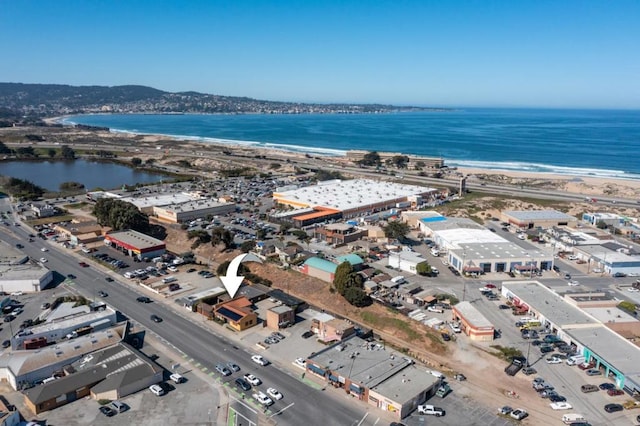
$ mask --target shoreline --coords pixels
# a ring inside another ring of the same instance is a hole
[[[516,185],[576,193],[586,196],[616,198],[635,200],[640,200],[640,178],[613,176],[595,176],[591,174],[567,174],[547,172],[511,170],[503,170],[499,168],[483,168],[451,165],[442,170],[446,177],[453,178],[466,175],[470,183],[502,184],[511,186]],[[135,132],[123,132],[110,130],[94,131],[76,128],[70,124],[61,124],[70,141],[93,134],[103,137],[105,144],[134,146],[139,143],[139,148],[170,150],[179,156],[181,151],[190,152],[200,147],[223,151],[235,150],[247,157],[274,157],[275,161],[287,162],[295,158],[304,162],[306,158],[316,157],[336,166],[352,164],[344,155],[324,155],[313,152],[304,152],[287,149],[282,146],[264,145],[257,143],[244,143],[232,140],[216,139],[204,139],[200,137],[187,138],[174,135],[150,134]],[[46,118],[46,123],[58,123],[67,116]],[[400,173],[417,173],[413,170],[410,171],[396,170]],[[47,127],[53,131],[59,127]],[[445,159],[445,165],[450,161],[456,161]],[[431,172],[438,171],[434,168]],[[15,130],[19,128],[8,128]]]
[[[534,163],[523,161],[488,161],[450,158],[435,154],[429,155],[377,150],[378,152],[411,156],[413,162],[422,159],[444,158],[446,166],[451,168],[478,169],[499,173],[509,173],[513,172],[540,175],[552,175],[588,178],[604,178],[618,179],[627,181],[640,180],[640,174],[610,167],[606,168],[592,168],[584,166],[566,166],[542,163]],[[105,128],[109,127],[110,132],[135,136],[155,137],[166,139],[172,139],[178,142],[193,142],[207,144],[218,144],[224,146],[252,147],[259,149],[276,150],[301,155],[308,154],[314,156],[343,159],[349,151],[361,151],[362,147],[356,147],[352,149],[326,148],[308,145],[267,141],[234,139],[196,135],[164,134],[160,133],[133,131],[105,126]],[[69,127],[74,125],[64,121],[68,118],[82,116],[77,114],[46,118],[46,123],[53,123]],[[100,115],[104,116],[115,115],[112,113],[91,113],[83,115]],[[204,115],[221,116],[230,114],[191,114],[195,115]],[[175,114],[166,114],[155,113],[146,115],[177,115]],[[140,114],[121,114],[125,115],[142,115]]]

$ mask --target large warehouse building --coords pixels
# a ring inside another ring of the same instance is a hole
[[[290,217],[299,226],[322,222],[326,220],[340,218],[347,219],[365,214],[369,214],[398,207],[399,204],[406,207],[419,205],[435,197],[439,190],[433,188],[382,181],[377,181],[362,179],[336,180],[322,182],[317,185],[279,192],[274,192],[273,196],[275,203],[301,210],[303,220],[296,221],[296,216]]]
[[[166,251],[166,246],[164,242],[152,237],[133,230],[127,230],[125,231],[113,232],[105,235],[105,244],[122,251],[130,256],[135,256],[139,258],[153,258],[163,255]]]
[[[212,200],[198,200],[179,204],[173,204],[169,206],[154,206],[153,213],[161,220],[172,223],[180,223],[200,218],[205,218],[208,216],[222,215],[236,211],[236,203],[219,202]]]
[[[40,263],[36,263],[30,260],[23,252],[8,246],[0,245],[0,286],[5,293],[11,293],[20,291],[25,292],[34,292],[41,291],[54,281],[53,272]]]
[[[556,210],[526,210],[524,211],[504,211],[501,215],[501,220],[522,229],[531,229],[539,227],[545,229],[554,226],[566,226],[573,227],[577,225],[578,219],[575,217]]]
[[[534,248],[526,249],[505,239],[470,219],[439,216],[423,218],[419,223],[420,229],[425,235],[430,236],[447,258],[448,262],[461,273],[472,275],[493,272],[514,272],[520,274],[534,273],[536,269],[547,270],[553,268],[553,256]]]
[[[640,390],[640,370],[638,363],[640,356],[640,348],[631,341],[612,330],[618,327],[622,329],[638,328],[638,320],[630,316],[626,317],[615,305],[617,301],[606,297],[604,293],[567,294],[563,297],[536,281],[521,281],[519,282],[503,282],[501,291],[503,296],[516,305],[526,307],[529,311],[529,315],[538,319],[544,327],[555,333],[565,342],[575,347],[578,353],[585,356],[586,361],[593,361],[596,369],[601,370],[604,377],[611,375],[618,388],[626,390],[630,394],[637,394]],[[626,323],[624,327],[616,323]]]

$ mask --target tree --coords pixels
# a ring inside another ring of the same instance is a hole
[[[277,169],[281,168],[281,164],[279,163],[271,163],[269,167],[269,168],[273,170],[277,170]]]
[[[211,242],[213,246],[215,246],[221,243],[225,245],[222,251],[231,249],[235,247],[234,240],[234,236],[229,230],[225,229],[221,226],[217,226],[211,230]]]
[[[419,170],[424,168],[426,165],[424,161],[423,161],[420,160],[415,163],[415,168]]]
[[[408,224],[400,221],[390,221],[383,229],[386,237],[392,239],[403,240],[409,232],[410,228]]]
[[[29,181],[17,178],[2,178],[2,185],[7,192],[16,198],[30,200],[34,200],[40,197],[45,193],[45,189],[42,188]]]
[[[358,307],[363,307],[368,306],[372,304],[372,300],[366,293],[363,289],[356,287],[350,287],[346,289],[344,296],[347,301],[352,305]]]
[[[598,220],[600,221],[597,221],[596,226],[598,229],[606,229],[608,226],[606,222],[602,220]]]
[[[242,243],[239,248],[243,253],[247,253],[255,248],[255,244],[256,245],[254,240],[247,240]]]
[[[116,199],[105,198],[101,198],[95,204],[93,213],[96,217],[98,223],[103,226],[109,226],[115,230],[132,229],[141,232],[147,232],[149,229],[149,219],[147,215],[139,211],[137,207],[131,203]]]
[[[409,157],[404,155],[395,155],[397,156],[393,156],[390,160],[390,164],[394,165],[396,168],[401,169],[407,168],[407,166],[409,162]]]
[[[142,163],[142,159],[141,159],[137,157],[133,157],[131,160],[132,165],[136,167],[140,166]]]
[[[62,158],[71,160],[76,158],[74,150],[67,145],[63,145],[61,148],[61,156]]]
[[[49,158],[54,158],[56,154],[56,150],[52,148],[50,148],[47,150],[47,154]]]
[[[363,158],[357,163],[363,166],[376,166],[376,167],[381,165],[381,161],[380,156],[377,151],[373,151],[366,153],[363,157]]]
[[[156,159],[152,158],[150,158],[146,160],[145,164],[150,166],[153,165],[156,161]]]
[[[421,262],[416,265],[416,273],[419,275],[423,276],[427,276],[431,274],[431,266],[427,263],[429,262],[423,261],[425,262]]]
[[[84,184],[77,182],[62,182],[59,187],[62,192],[67,191],[79,191],[84,189],[85,188]]]
[[[13,151],[2,142],[0,140],[0,154],[11,154]]]
[[[333,284],[338,293],[344,296],[346,290],[350,283],[351,277],[353,270],[352,266],[349,262],[345,261],[340,264],[336,269],[334,276]]]

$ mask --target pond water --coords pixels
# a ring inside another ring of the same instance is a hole
[[[93,162],[80,159],[68,161],[6,161],[0,162],[0,175],[8,176],[27,180],[47,190],[55,192],[60,190],[60,184],[66,182],[78,182],[84,184],[88,191],[94,190],[98,188],[107,189],[115,189],[127,185],[133,185],[137,183],[149,183],[158,182],[163,179],[168,180],[165,176],[144,171],[139,171],[129,167],[113,163]]]

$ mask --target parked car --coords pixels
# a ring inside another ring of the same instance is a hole
[[[283,395],[277,389],[273,388],[268,388],[266,392],[268,396],[275,400],[279,400],[283,398]]]
[[[528,375],[536,374],[537,372],[537,370],[535,368],[531,367],[526,367],[521,370],[523,374]]]
[[[624,407],[620,404],[608,404],[604,406],[604,410],[608,413],[618,412],[619,411],[623,411],[624,409]]]
[[[550,405],[550,407],[554,410],[565,410],[574,408],[572,406],[572,405],[566,402],[552,402]]]
[[[311,337],[314,336],[315,333],[311,332],[313,331],[308,330],[303,333],[301,337],[306,339]]]
[[[504,415],[509,415],[513,410],[513,408],[509,406],[503,406],[498,409],[498,413]]]
[[[254,362],[260,365],[265,366],[269,364],[269,362],[267,359],[260,355],[253,355],[251,358],[253,362]]]
[[[185,380],[185,378],[181,375],[177,373],[174,373],[170,375],[170,380],[177,384],[183,383]]]
[[[267,396],[267,395],[262,392],[258,392],[252,396],[261,404],[267,406],[269,406],[273,404],[273,400]]]
[[[600,375],[603,373],[598,369],[593,369],[593,368],[585,371],[585,373],[589,376],[593,376]]]
[[[165,394],[165,393],[164,389],[160,386],[156,384],[149,386],[149,389],[153,394],[157,396],[161,396]]]
[[[252,374],[247,374],[244,376],[244,380],[245,380],[251,384],[251,385],[256,386],[260,385],[262,383],[261,380],[254,375]]]
[[[116,411],[107,406],[100,406],[99,409],[100,412],[107,417],[113,417],[115,414],[116,416]]]
[[[620,389],[610,389],[606,391],[609,396],[617,396],[625,394],[623,393],[625,392]]]
[[[612,383],[606,382],[605,383],[601,383],[598,387],[600,388],[598,389],[604,390],[615,389],[616,386]]]
[[[590,384],[586,384],[581,386],[581,390],[584,394],[585,393],[595,392],[599,390],[598,386]]]
[[[417,409],[419,414],[431,415],[435,415],[436,417],[440,417],[445,415],[446,414],[444,410],[442,408],[433,406],[434,405],[419,405]]]
[[[233,372],[237,372],[241,370],[240,366],[233,362],[227,362],[227,367]]]
[[[227,367],[227,366],[221,363],[218,363],[215,368],[218,372],[224,376],[228,376],[232,374],[232,373]]]
[[[521,420],[522,420],[528,416],[528,413],[523,409],[516,409],[510,413],[510,416],[515,419],[520,421]]]
[[[303,368],[306,368],[306,362],[304,358],[296,358],[294,362],[295,364],[296,365]]]
[[[552,395],[548,398],[552,402],[566,402],[566,398],[564,396],[560,395]]]
[[[238,385],[238,387],[244,391],[249,391],[251,390],[251,386],[247,381],[242,378],[237,378],[235,381],[236,385]]]

